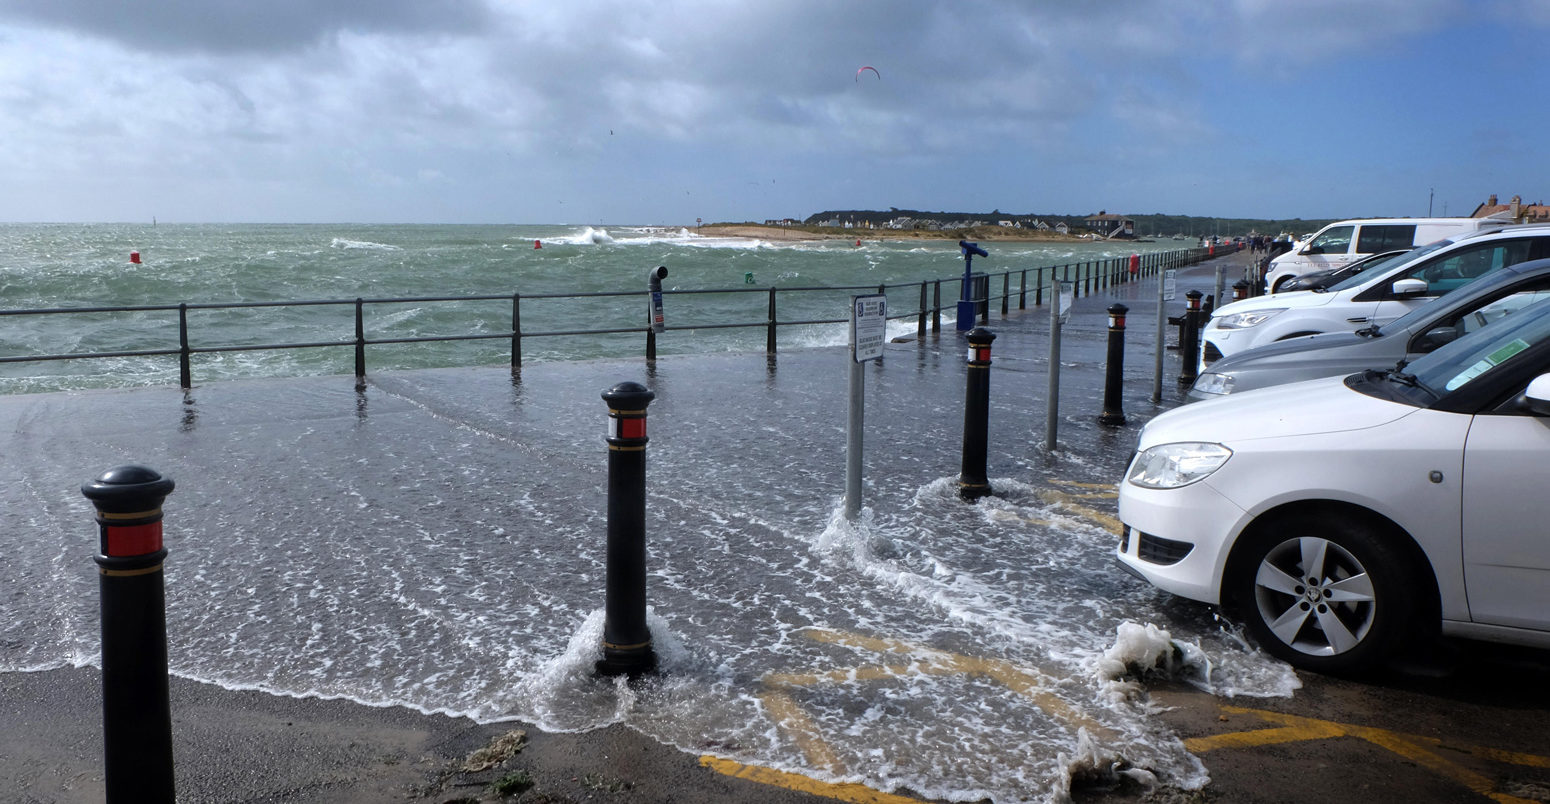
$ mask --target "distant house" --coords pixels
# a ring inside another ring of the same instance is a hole
[[[1134,237],[1135,224],[1133,220],[1101,210],[1098,214],[1088,217],[1083,221],[1086,228],[1106,238],[1127,237]]]
[[[798,225],[800,222],[791,218],[786,218],[782,219],[771,219],[765,221],[765,225],[774,226],[782,226],[786,227]]]
[[[1479,205],[1469,217],[1476,218],[1499,218],[1503,220],[1518,222],[1550,222],[1550,208],[1541,201],[1526,205],[1522,203],[1521,196],[1514,196],[1508,204],[1499,204],[1496,195],[1492,194],[1484,204]]]
[[[1034,229],[1040,231],[1048,231],[1051,227],[1045,222],[1041,220],[1036,220],[1033,226]]]
[[[1056,232],[1062,234],[1069,234],[1069,225],[1063,221],[1056,224],[1055,229]]]
[[[1020,224],[1010,220],[998,220],[998,226],[1004,228],[1021,228]]]

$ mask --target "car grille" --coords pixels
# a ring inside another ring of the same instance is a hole
[[[1222,358],[1223,356],[1219,349],[1212,343],[1207,341],[1203,348],[1203,361],[1208,364]]]
[[[1140,533],[1137,554],[1139,558],[1154,564],[1167,565],[1175,564],[1184,559],[1193,549],[1193,543],[1167,539],[1144,533]]]

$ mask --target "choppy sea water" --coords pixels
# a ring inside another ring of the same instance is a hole
[[[637,355],[644,353],[646,272],[659,265],[667,267],[666,332],[657,345],[660,355],[764,349],[770,288],[864,288],[960,277],[964,266],[955,242],[889,242],[840,240],[792,243],[698,236],[690,230],[641,227],[351,225],[0,224],[0,310],[317,301],[345,304],[188,311],[188,340],[192,349],[330,342],[338,346],[196,353],[190,362],[195,383],[248,377],[341,374],[354,371],[355,300],[497,296],[482,300],[363,304],[364,337],[374,340],[509,333],[514,327],[513,295],[518,293],[523,362]],[[0,357],[179,349],[178,311],[0,317]],[[0,393],[177,383],[177,357],[128,357],[0,364]],[[990,256],[974,262],[974,270],[993,273],[1060,266],[1193,245],[1171,240],[1152,243],[986,243]],[[370,346],[367,361],[370,370],[501,364],[510,360],[510,338]],[[844,319],[846,292],[781,292],[776,316],[782,323]],[[782,326],[781,349],[844,344],[843,325]],[[895,311],[919,309],[919,292],[913,287],[889,292]],[[547,336],[542,333],[631,328],[629,333]],[[959,286],[950,280],[942,291],[949,319]],[[552,294],[632,293],[632,295],[557,299]]]
[[[1023,421],[1039,422],[1036,338],[1007,323],[998,339],[989,464],[997,495],[968,506],[955,496],[963,382],[962,357],[950,335],[929,344],[891,344],[884,362],[869,367],[866,508],[857,523],[837,515],[843,484],[846,350],[832,345],[783,350],[774,362],[733,349],[668,356],[647,367],[637,358],[539,361],[516,374],[499,368],[374,372],[363,389],[346,376],[201,383],[188,395],[174,388],[38,394],[0,399],[4,503],[19,560],[6,568],[0,672],[97,663],[95,530],[78,485],[113,464],[142,461],[179,481],[167,505],[169,626],[173,672],[233,688],[330,697],[577,731],[621,722],[683,750],[950,800],[1059,801],[1074,774],[1145,776],[1188,788],[1204,783],[1204,771],[1176,737],[1151,719],[1137,668],[1158,666],[1220,695],[1287,695],[1297,682],[1285,666],[1257,654],[1201,607],[1178,603],[1113,568],[1112,490],[1129,452],[1128,438],[1095,427],[1096,348],[1072,335],[1064,450],[1042,456]],[[591,674],[601,639],[605,517],[602,389],[625,379],[653,388],[647,493],[652,630],[663,671],[634,686]],[[925,265],[955,265],[955,249],[937,252]]]

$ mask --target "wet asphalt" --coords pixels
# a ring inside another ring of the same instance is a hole
[[[179,801],[188,802],[723,802],[908,801],[909,793],[816,786],[798,777],[760,775],[757,770],[708,765],[695,755],[666,747],[621,725],[577,734],[546,733],[520,723],[485,724],[397,707],[368,707],[340,700],[280,697],[173,678],[170,683]],[[1374,678],[1356,681],[1299,673],[1304,687],[1289,699],[1224,699],[1166,680],[1147,685],[1158,716],[1175,729],[1210,772],[1212,782],[1199,792],[1079,780],[1073,794],[1077,801],[1229,802],[1550,801],[1550,652],[1446,642]],[[0,799],[22,802],[103,802],[101,681],[98,669],[86,667],[0,675]],[[1166,352],[1162,400],[1152,402],[1156,281],[1102,287],[1079,299],[1063,335],[1062,403],[1080,420],[1100,413],[1108,307],[1117,302],[1130,307],[1123,403],[1130,423],[1098,437],[1063,419],[1066,435],[1123,456],[1143,421],[1181,401],[1179,356]],[[1229,288],[1251,257],[1242,252],[1180,271],[1179,299],[1164,306],[1168,316],[1181,312],[1186,289],[1211,294],[1219,266]],[[1048,308],[1035,307],[1031,292],[1022,311],[1013,297],[1003,318],[995,301],[985,326],[1005,334],[1037,339],[1048,332]],[[959,345],[951,333],[930,334],[920,346],[958,353]],[[1173,343],[1178,330],[1169,326],[1163,337]]]

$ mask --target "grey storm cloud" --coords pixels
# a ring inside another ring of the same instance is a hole
[[[345,0],[160,0],[144,3],[115,0],[0,0],[0,19],[92,35],[139,48],[154,48],[172,52],[245,53],[282,52],[307,48],[343,31],[370,33],[460,34],[479,30],[488,20],[487,8],[477,0]]]

